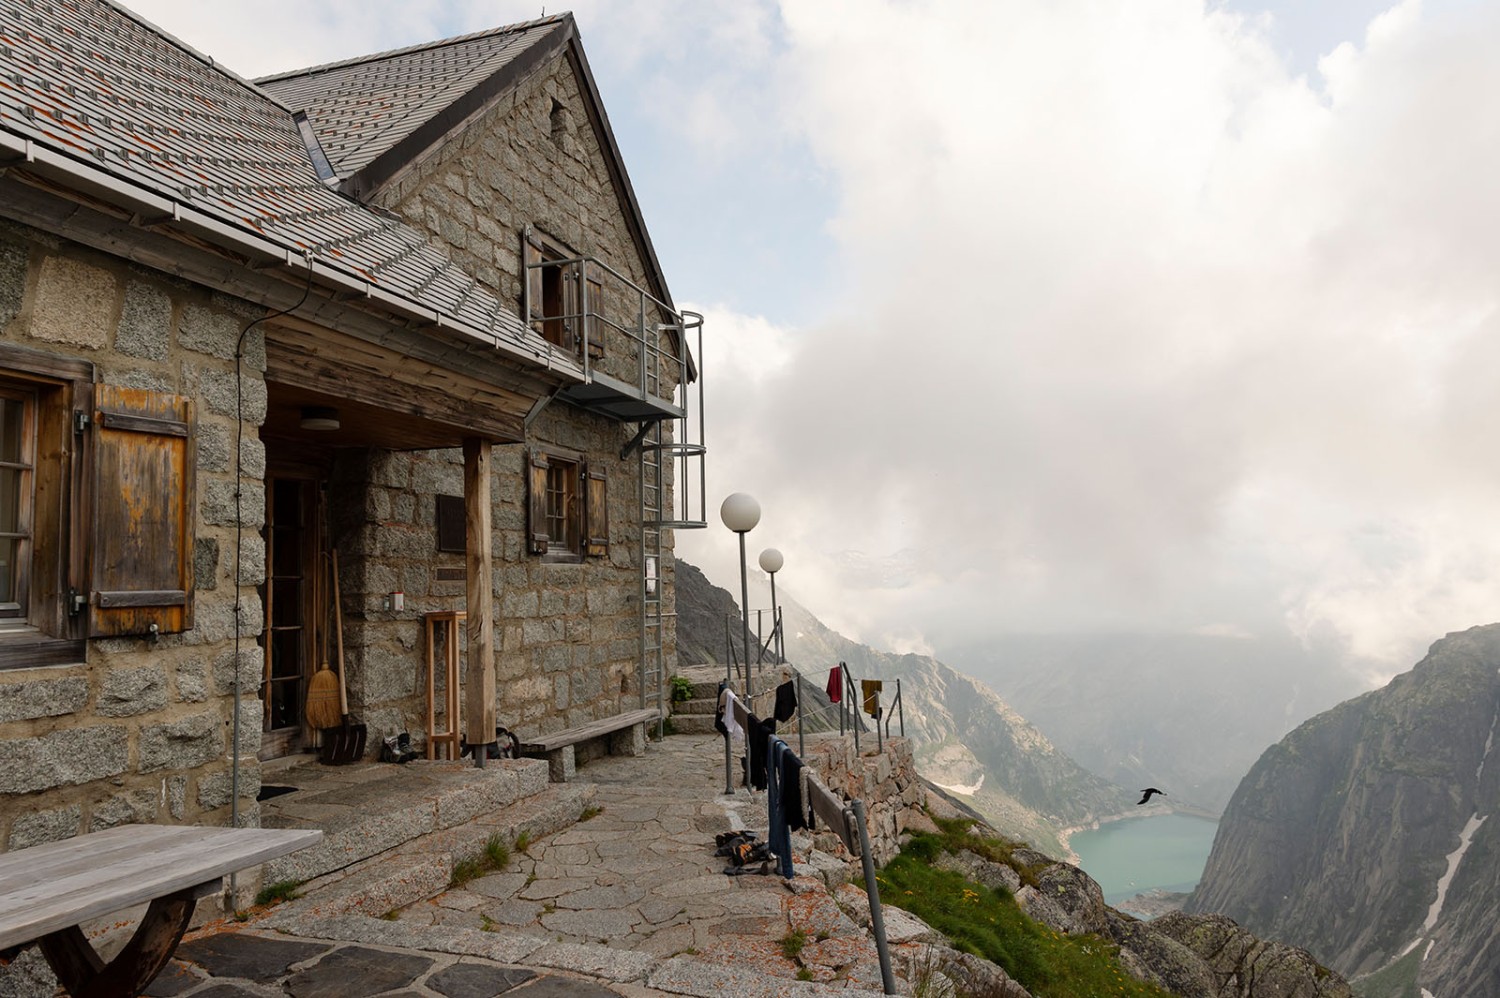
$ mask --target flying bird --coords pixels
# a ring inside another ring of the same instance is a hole
[[[1142,791],[1143,797],[1137,802],[1137,806],[1147,804],[1153,794],[1157,795],[1166,796],[1165,792],[1153,787],[1149,787]]]

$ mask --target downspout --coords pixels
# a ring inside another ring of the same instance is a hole
[[[235,594],[234,613],[233,698],[231,744],[231,827],[240,828],[239,806],[240,754],[242,718],[241,643],[243,605],[241,595],[241,564],[243,521],[242,507],[243,401],[242,360],[245,339],[255,326],[300,309],[309,297],[314,277],[313,259],[310,254],[307,258],[307,282],[300,300],[288,308],[262,316],[249,322],[237,338],[235,350],[236,417],[234,498],[235,506],[235,540],[233,582]],[[229,879],[229,904],[234,906],[237,888],[237,873],[231,872]]]

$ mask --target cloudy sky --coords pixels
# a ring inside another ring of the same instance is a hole
[[[1469,0],[1234,0],[975,0],[583,0],[571,6],[677,302],[706,312],[710,529],[679,535],[679,552],[737,592],[736,545],[715,514],[725,493],[751,491],[765,509],[749,553],[775,545],[787,558],[777,584],[844,633],[887,648],[937,650],[991,631],[1291,632],[1345,649],[1374,672],[1402,670],[1442,633],[1500,619],[1500,66],[1500,5]],[[541,4],[490,0],[126,1],[132,8],[248,78],[534,17]]]

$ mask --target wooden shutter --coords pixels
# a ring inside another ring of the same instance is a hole
[[[194,477],[195,439],[192,402],[180,396],[98,384],[93,415],[95,475],[89,634],[93,637],[154,633],[176,633],[192,628],[193,554],[196,519]]]
[[[526,285],[528,319],[538,324],[544,314],[544,281],[544,270],[535,266],[543,261],[544,253],[541,242],[533,230],[528,227],[523,236],[523,246],[524,278]]]
[[[585,492],[584,553],[590,556],[603,556],[608,553],[609,539],[606,469],[596,463],[591,463],[583,469],[584,488]]]
[[[549,547],[549,535],[546,512],[546,494],[549,463],[546,455],[538,451],[528,451],[528,474],[527,531],[529,539],[529,551],[534,554],[546,554]]]
[[[605,337],[608,326],[596,316],[604,315],[604,288],[602,279],[590,275],[587,280],[587,313],[585,317],[585,327],[587,331],[589,356],[594,359],[602,358],[605,353]]]

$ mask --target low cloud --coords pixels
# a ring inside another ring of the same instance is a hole
[[[727,411],[715,427],[714,482],[759,494],[768,514],[763,538],[788,554],[781,586],[866,640],[910,645],[913,629],[937,647],[990,630],[1114,629],[1249,632],[1280,628],[1343,644],[1353,656],[1403,666],[1442,632],[1496,619],[1500,598],[1500,530],[1491,524],[1499,477],[1488,471],[1485,441],[1495,440],[1500,205],[1491,180],[1500,167],[1500,121],[1487,95],[1500,87],[1500,14],[1473,6],[1428,15],[1409,1],[1374,20],[1364,38],[1328,54],[1314,80],[1292,74],[1266,41],[1267,22],[1189,3],[992,5],[949,18],[944,3],[788,2],[786,72],[800,85],[795,116],[841,195],[831,226],[848,267],[837,320],[781,334],[796,349],[767,380],[708,354],[714,396]],[[681,541],[686,557],[715,561],[715,530]]]

